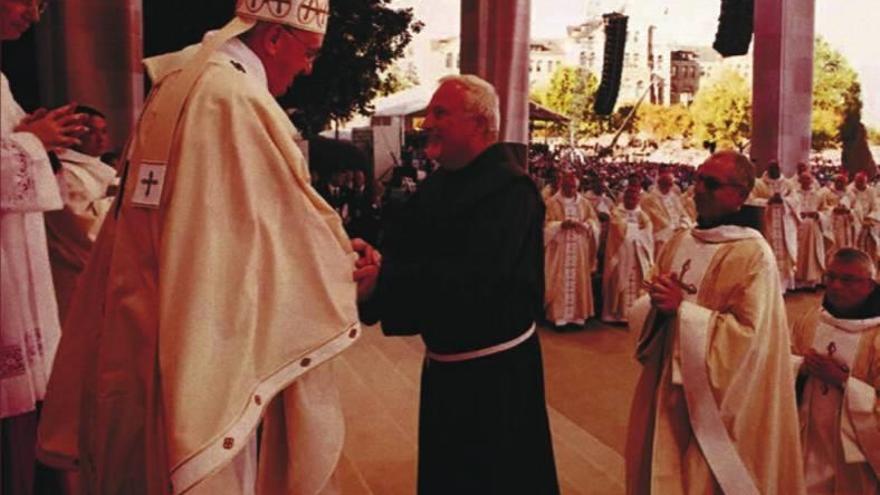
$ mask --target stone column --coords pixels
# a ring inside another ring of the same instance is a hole
[[[139,115],[144,97],[144,74],[141,63],[143,50],[142,27],[142,0],[81,0],[76,2],[54,2],[38,32],[38,47],[40,64],[41,100],[49,106],[55,106],[72,101],[94,107],[106,115],[112,146],[117,149],[123,146]]]
[[[769,160],[778,159],[784,174],[789,175],[795,173],[797,162],[808,161],[811,141],[811,119],[813,59],[814,21],[815,8],[814,0],[755,0],[754,23],[752,124],[751,156],[757,159],[760,170],[764,170]]]
[[[501,118],[500,139],[507,142],[528,143],[528,76],[530,21],[530,0],[461,0],[461,29],[460,70],[462,74],[474,74],[494,84],[500,98]]]

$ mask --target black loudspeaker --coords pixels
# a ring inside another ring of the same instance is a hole
[[[609,115],[613,111],[619,92],[627,34],[627,27],[628,17],[619,13],[603,14],[605,37],[605,45],[602,78],[596,96],[594,107],[594,113],[601,115]]]
[[[753,32],[754,0],[722,0],[718,28],[713,46],[716,51],[724,57],[744,55],[748,52]]]

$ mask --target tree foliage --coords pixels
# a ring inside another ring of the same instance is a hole
[[[413,19],[412,9],[394,9],[389,6],[390,0],[334,0],[331,4],[331,16],[320,57],[316,61],[311,75],[299,77],[288,93],[279,99],[283,107],[295,109],[292,120],[305,136],[312,136],[327,128],[331,122],[345,122],[358,113],[368,114],[372,109],[370,102],[378,95],[388,92],[399,80],[394,74],[385,74],[396,60],[404,55],[405,48],[424,25]]]
[[[622,106],[609,116],[601,116],[594,113],[593,108],[596,92],[600,83],[595,75],[581,68],[568,66],[560,66],[554,70],[548,87],[535,90],[531,95],[532,99],[545,106],[572,119],[577,139],[595,137],[608,132],[614,132],[623,122],[632,106]],[[569,131],[568,126],[556,124],[549,126],[552,135],[567,135]]]
[[[708,87],[699,90],[691,107],[691,114],[694,124],[694,137],[699,141],[713,141],[719,148],[734,147],[742,151],[750,139],[751,119],[751,88],[749,82],[734,70],[725,68]]]
[[[381,83],[378,96],[386,96],[418,86],[420,83],[418,75],[414,67],[410,65],[403,67],[399,64],[395,63],[381,75]]]
[[[842,55],[819,36],[815,41],[814,50],[813,96],[812,111],[812,149],[819,150],[840,146],[842,138],[848,134],[857,132],[855,128],[860,121],[862,104],[860,86],[857,74]]]
[[[671,139],[689,139],[693,133],[694,123],[689,110],[686,106],[677,104],[665,106],[648,103],[642,103],[637,113],[639,130],[648,134],[658,141],[665,141]]]

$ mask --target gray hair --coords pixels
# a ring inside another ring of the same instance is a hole
[[[863,251],[855,248],[845,247],[836,251],[831,260],[832,263],[836,262],[846,264],[856,264],[860,265],[872,280],[876,278],[877,269],[869,255]]]
[[[499,133],[500,119],[499,98],[493,85],[477,76],[468,74],[469,75],[451,75],[443,77],[438,81],[441,86],[447,83],[454,84],[463,90],[465,111],[471,114],[482,117],[486,120],[487,131],[494,134]]]

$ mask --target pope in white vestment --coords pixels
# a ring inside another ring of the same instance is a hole
[[[239,3],[239,15],[220,31],[205,37],[201,44],[145,62],[155,86],[124,158],[123,188],[102,229],[72,301],[57,359],[63,366],[50,379],[39,435],[40,457],[47,463],[78,468],[86,494],[321,494],[333,491],[333,475],[341,453],[344,428],[332,367],[325,363],[351,345],[360,334],[353,281],[354,254],[339,217],[311,186],[308,169],[294,139],[298,133],[274,97],[283,93],[299,73],[308,73],[322,43],[329,5],[319,1],[310,6],[324,13],[302,21],[293,8],[289,17],[278,18],[269,4]],[[278,41],[279,57],[269,57],[261,48]],[[257,459],[257,425],[263,428]]]

